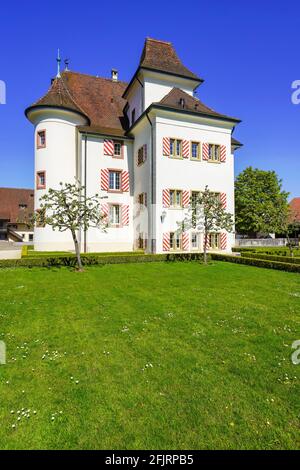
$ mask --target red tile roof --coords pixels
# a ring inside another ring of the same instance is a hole
[[[110,133],[114,135],[123,135],[127,129],[128,124],[123,111],[126,101],[121,97],[127,85],[125,82],[112,80],[74,72],[66,71],[62,73],[61,78],[56,78],[45,96],[28,108],[25,112],[27,116],[32,108],[44,106],[56,107],[60,107],[76,111],[87,117],[89,122],[87,127],[81,128],[84,130],[94,130],[97,132]]]
[[[34,190],[30,189],[6,188],[0,188],[0,219],[4,220],[8,220],[12,223],[19,223],[28,221],[31,215],[34,211]],[[21,209],[18,205],[26,205],[28,208]]]
[[[295,197],[297,198],[292,199],[290,203],[289,204],[291,213],[290,214],[290,222],[300,222],[300,197]]]
[[[160,102],[155,104],[162,105],[176,109],[180,110],[184,110],[203,115],[222,118],[223,119],[234,120],[240,122],[239,120],[217,112],[211,108],[207,106],[198,99],[190,95],[182,90],[178,88],[173,88]]]
[[[194,79],[198,81],[203,81],[197,75],[192,72],[185,66],[183,64],[179,58],[171,42],[162,41],[150,38],[146,38],[139,64],[139,67],[147,68],[159,71],[167,72],[173,74]]]

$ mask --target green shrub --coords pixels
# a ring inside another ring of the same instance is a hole
[[[241,256],[227,255],[214,253],[210,255],[212,260],[224,261],[238,264],[242,264],[265,268],[281,270],[291,272],[295,272],[300,273],[300,265],[285,262],[273,261],[248,257]]]
[[[233,247],[231,252],[238,252],[242,253],[246,252],[261,253],[273,255],[284,256],[290,256],[290,252],[288,248],[286,247]],[[294,248],[293,250],[294,256],[300,256],[300,249],[298,248]]]
[[[105,256],[96,254],[86,254],[82,255],[82,262],[84,266],[93,265],[115,264],[128,263],[153,262],[163,261],[164,262],[189,261],[203,261],[203,253],[193,253],[155,254],[137,254],[131,253],[123,255],[107,254]],[[37,257],[26,257],[21,259],[11,260],[0,260],[0,268],[19,267],[60,267],[64,266],[69,267],[75,267],[77,263],[76,256],[74,255],[64,255],[60,255]]]

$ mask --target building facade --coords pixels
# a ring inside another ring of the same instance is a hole
[[[203,251],[203,234],[190,229],[185,231],[179,228],[192,197],[207,187],[217,194],[227,211],[234,214],[234,151],[242,145],[231,136],[239,120],[216,112],[202,103],[194,94],[203,80],[184,66],[178,57],[171,43],[146,38],[138,68],[129,83],[119,81],[117,70],[112,70],[111,80],[68,71],[58,73],[46,95],[26,109],[26,115],[35,126],[35,176],[36,180],[35,207],[39,211],[39,199],[50,187],[58,188],[60,182],[74,182],[74,177],[84,185],[88,196],[100,193],[102,211],[109,223],[106,232],[96,227],[78,234],[82,251],[93,252],[145,250],[149,252],[160,253],[172,251]],[[35,228],[35,249],[40,250],[73,250],[73,243],[70,235],[65,232],[61,233],[41,224]],[[229,251],[234,243],[234,234],[223,232],[210,234],[209,246],[213,250]]]

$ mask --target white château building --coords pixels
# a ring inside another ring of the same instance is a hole
[[[147,38],[142,53],[138,67],[130,82],[126,83],[119,80],[117,71],[113,69],[110,79],[87,75],[67,70],[57,74],[45,96],[26,109],[26,116],[35,126],[35,210],[39,209],[39,199],[50,187],[59,188],[59,182],[73,182],[75,177],[85,186],[87,195],[99,194],[106,197],[102,201],[102,209],[108,219],[108,228],[105,232],[95,228],[78,234],[82,251],[88,252],[127,251],[144,248],[148,252],[160,253],[172,251],[203,251],[203,234],[190,229],[182,234],[178,229],[178,222],[183,219],[185,210],[192,195],[208,186],[211,191],[218,193],[227,211],[234,214],[234,151],[242,145],[231,136],[239,120],[214,111],[195,97],[195,91],[204,81],[183,65],[171,43]],[[54,231],[48,226],[38,226],[35,230],[34,244],[36,250],[73,250],[73,244],[70,233]],[[223,232],[210,234],[210,249],[229,251],[234,243],[234,234]]]

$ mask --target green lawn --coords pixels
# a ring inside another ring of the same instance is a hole
[[[0,449],[74,448],[79,449],[227,449],[231,448],[286,449],[300,449],[299,434],[300,396],[299,389],[300,367],[291,363],[291,343],[300,337],[300,275],[220,262],[205,266],[193,263],[151,263],[89,267],[83,274],[64,269],[4,269],[0,271],[0,338],[7,344],[8,364],[0,366]]]

